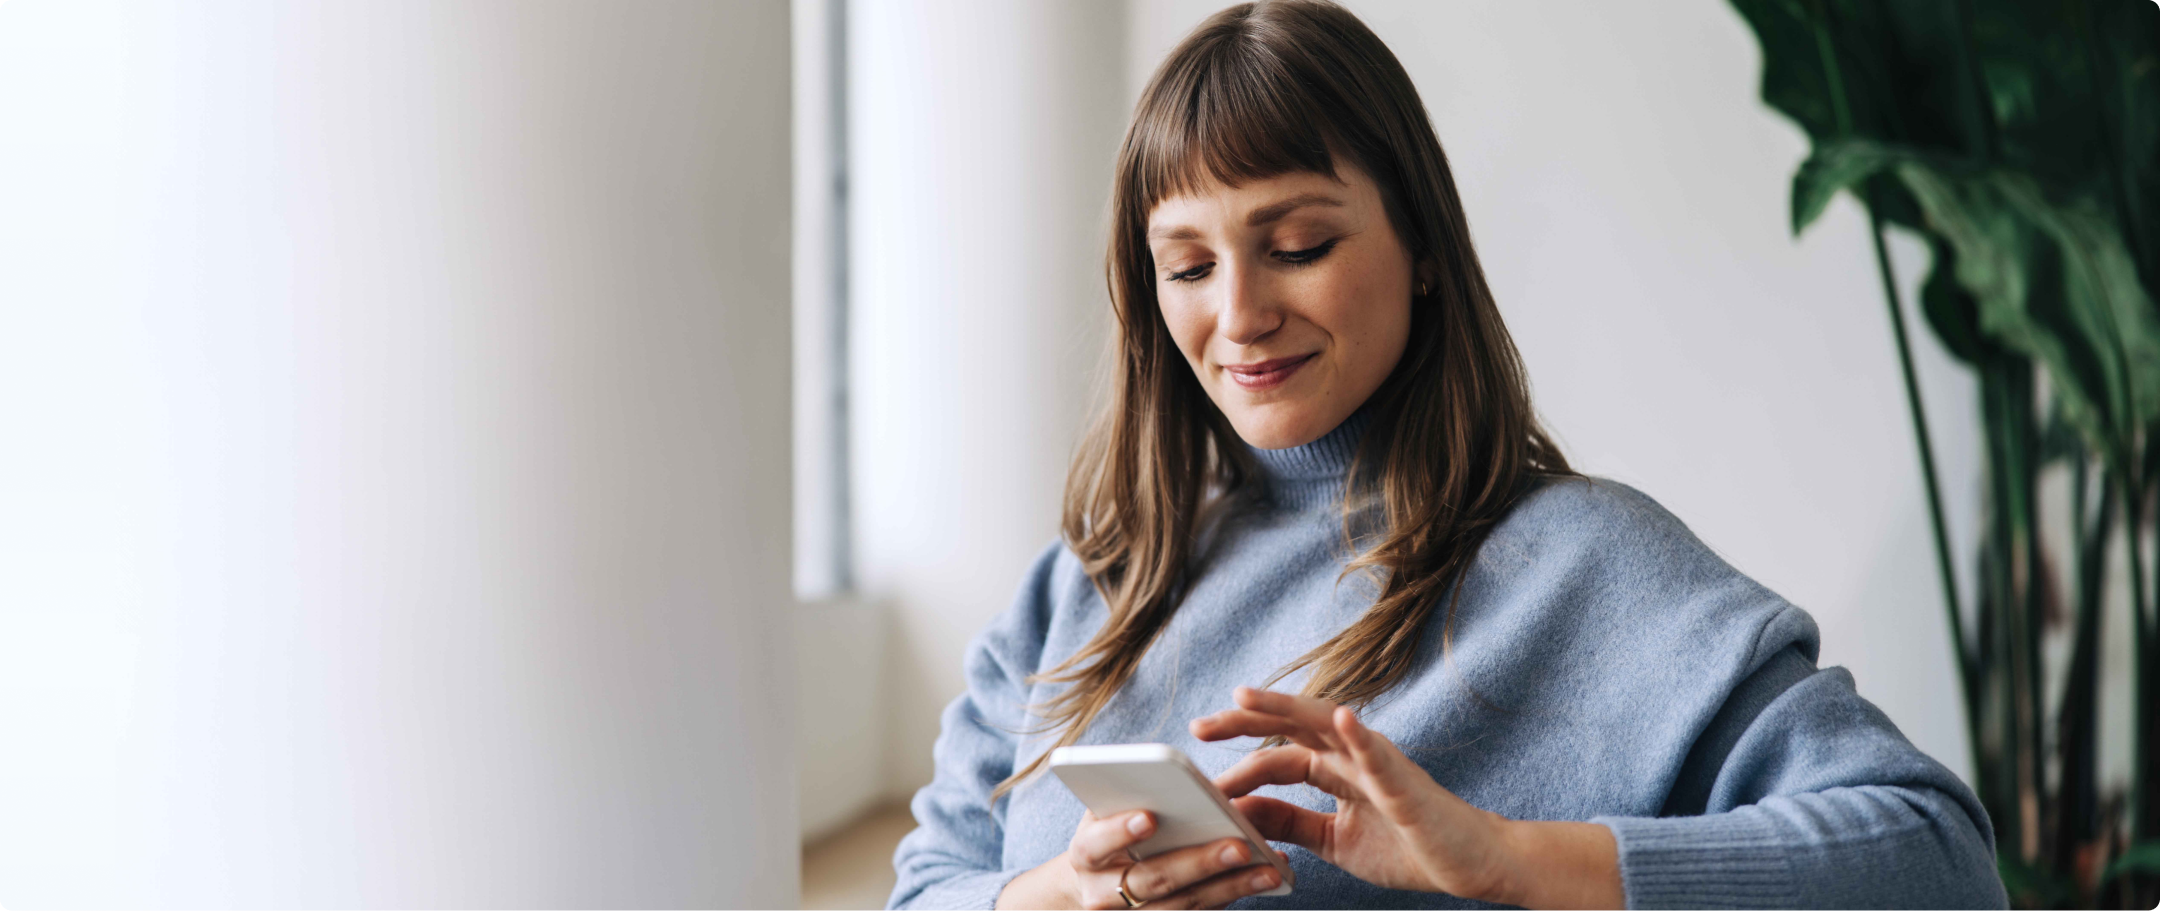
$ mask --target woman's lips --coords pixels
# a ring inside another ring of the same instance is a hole
[[[1259,391],[1275,388],[1288,381],[1299,369],[1316,356],[1315,352],[1308,354],[1240,365],[1226,365],[1225,369],[1240,387],[1248,390]]]

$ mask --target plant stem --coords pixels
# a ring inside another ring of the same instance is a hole
[[[1874,253],[1888,309],[1920,461],[1935,546],[1936,563],[1946,606],[1956,672],[1968,706],[1975,700],[1972,660],[1967,649],[1960,601],[1927,418],[1919,388],[1895,274],[1887,254],[1883,224],[1873,182],[1867,185],[1867,202]],[[1972,744],[1977,762],[1978,741],[1975,737]]]
[[[2126,531],[2129,547],[2132,591],[2134,688],[2135,692],[2133,759],[2129,799],[2129,816],[2133,844],[2147,835],[2147,802],[2149,798],[2151,720],[2144,704],[2150,693],[2150,676],[2152,672],[2151,636],[2146,615],[2143,562],[2139,544],[2139,530],[2144,518],[2142,485],[2126,483],[2123,490]]]
[[[2021,368],[2007,373],[2002,384],[2003,475],[2007,490],[2011,592],[2005,604],[2005,628],[2008,632],[2008,702],[2011,736],[2008,747],[2017,753],[2015,788],[2017,803],[2018,856],[2028,864],[2038,863],[2042,781],[2037,693],[2036,630],[2041,580],[2033,504],[2036,464],[2034,438],[2032,366],[2022,361]]]
[[[2082,454],[2077,457],[2073,488],[2073,531],[2078,564],[2077,611],[2072,653],[2057,717],[2061,772],[2052,866],[2059,871],[2076,871],[2076,853],[2094,839],[2099,826],[2097,712],[2099,648],[2104,621],[2103,600],[2106,583],[2107,556],[2117,514],[2116,478],[2103,470],[2096,513],[2087,521],[2091,458]],[[2090,880],[2081,878],[2075,884],[2081,903],[2091,905],[2098,897],[2090,894]]]
[[[2015,496],[2010,489],[2013,470],[2005,383],[2018,358],[1999,353],[1984,361],[1981,374],[1985,437],[1988,447],[1989,504],[1984,562],[1987,590],[1982,619],[1987,678],[1984,684],[1986,714],[1994,726],[1992,742],[1994,806],[1989,808],[1999,833],[2021,831],[2019,734],[2015,707],[2017,683],[2013,671],[2016,605],[2014,511]],[[2007,838],[1998,837],[1998,856],[2018,857]]]
[[[1982,753],[1977,719],[1978,697],[1974,666],[1976,659],[1967,648],[1951,550],[1942,509],[1940,489],[1923,402],[1918,386],[1900,298],[1886,248],[1876,178],[1870,178],[1865,185],[1872,243],[1890,317],[1921,464],[1935,546],[1937,564],[1953,646],[1953,658],[1965,704],[1969,744],[1976,770],[1980,767]],[[1818,1],[1813,8],[1812,25],[1840,135],[1851,136],[1854,126],[1852,113],[1835,47],[1829,29],[1829,11]]]
[[[2160,775],[2150,764],[2160,759],[2153,751],[2152,737],[2157,733],[2148,719],[2152,707],[2160,697],[2154,693],[2155,676],[2160,674],[2160,630],[2146,617],[2147,605],[2160,605],[2160,578],[2155,578],[2153,591],[2137,593],[2132,599],[2134,688],[2133,699],[2134,724],[2133,763],[2129,809],[2130,832],[2133,840],[2160,834],[2160,828],[2153,825],[2156,808],[2151,804],[2149,788]],[[2143,491],[2152,491],[2160,480],[2160,447],[2151,445],[2149,435],[2144,457]],[[2131,889],[2136,876],[2125,876],[2124,889]],[[2155,534],[2155,548],[2160,551],[2160,534]],[[2145,517],[2141,512],[2133,521],[2142,522]],[[2142,493],[2137,499],[2141,507],[2145,500]],[[2160,554],[2156,554],[2156,567],[2160,567]]]

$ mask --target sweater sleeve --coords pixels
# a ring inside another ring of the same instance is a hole
[[[933,747],[934,779],[914,795],[910,806],[918,827],[901,841],[893,857],[897,880],[887,908],[992,908],[1006,884],[1024,870],[1003,870],[1004,818],[1008,797],[1000,797],[994,807],[989,798],[996,785],[1012,773],[1018,746],[1017,733],[1026,723],[1027,676],[1036,671],[1051,611],[1052,571],[1062,545],[1053,544],[1032,566],[1012,607],[970,641],[963,664],[967,689],[943,709],[940,734]]]
[[[1989,817],[1969,788],[1946,768],[1913,746],[1880,710],[1857,694],[1851,674],[1842,667],[1819,669],[1800,644],[1784,644],[1734,689],[1685,762],[1663,816],[1592,818],[1614,831],[1628,908],[2007,908],[2008,899],[1995,867],[1995,837]]]

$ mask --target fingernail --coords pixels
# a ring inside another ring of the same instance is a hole
[[[1128,830],[1135,835],[1146,835],[1150,823],[1146,815],[1142,814],[1133,816],[1128,823]]]
[[[1271,868],[1254,874],[1249,880],[1250,886],[1256,890],[1264,890],[1275,886],[1275,873]]]
[[[1241,864],[1245,859],[1245,853],[1242,845],[1233,844],[1225,847],[1220,854],[1220,859],[1225,866],[1235,866]]]

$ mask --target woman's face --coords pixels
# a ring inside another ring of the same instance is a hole
[[[1408,339],[1414,264],[1393,228],[1375,183],[1359,169],[1337,159],[1340,181],[1312,172],[1291,173],[1234,187],[1212,183],[1203,192],[1166,198],[1152,211],[1146,231],[1155,264],[1158,302],[1171,335],[1208,394],[1246,443],[1269,450],[1309,443],[1336,427],[1372,394],[1398,363]]]

